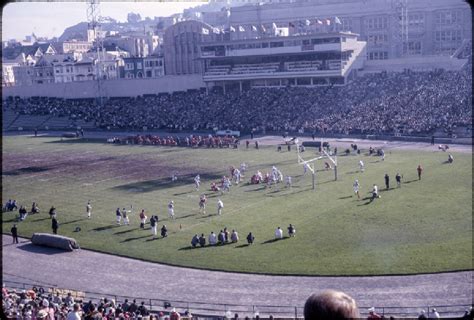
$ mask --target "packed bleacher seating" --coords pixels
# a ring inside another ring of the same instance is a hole
[[[18,289],[16,283],[13,287],[2,285],[2,308],[4,319],[55,319],[59,320],[76,319],[120,319],[164,320],[183,319],[258,319],[265,316],[255,316],[250,308],[246,313],[244,306],[233,305],[233,309],[242,311],[240,318],[237,313],[225,312],[213,304],[205,305],[203,310],[208,312],[195,314],[191,312],[184,301],[184,307],[171,305],[168,301],[164,303],[158,300],[129,298],[117,296],[109,297],[98,294],[65,289],[39,287],[22,285],[26,289]],[[473,319],[474,309],[465,305],[460,305],[420,308],[415,307],[399,308],[377,308],[372,307],[368,309],[359,305],[356,309],[358,316],[369,319],[386,318],[393,314],[397,316],[414,318],[423,315],[420,319],[446,317],[464,319]],[[272,316],[270,310],[267,312],[271,318],[288,319],[288,316]],[[307,319],[312,319],[307,313],[305,306],[304,314]],[[303,312],[302,308],[298,307],[299,312]],[[274,307],[274,311],[278,311],[278,307]],[[198,312],[201,307],[197,307]],[[221,316],[225,313],[225,317]]]
[[[59,320],[74,319],[140,319],[144,320],[161,319],[191,319],[192,315],[187,310],[180,315],[175,309],[170,310],[166,312],[153,311],[147,303],[135,299],[118,301],[112,298],[103,297],[95,299],[86,299],[85,293],[71,290],[62,290],[53,288],[45,289],[41,287],[32,287],[28,290],[20,290],[8,288],[4,285],[2,288],[2,301],[3,313],[6,319],[55,319]]]
[[[152,135],[133,135],[135,136],[119,137],[115,137],[108,139],[108,143],[123,144],[155,145],[172,146],[201,147],[214,148],[228,148],[232,147],[237,148],[239,141],[237,138],[230,136],[225,136],[221,137],[209,135],[208,136],[194,135],[187,136],[183,138],[170,136],[163,137]]]
[[[345,86],[294,87],[274,88],[256,88],[241,92],[228,89],[225,94],[216,88],[207,94],[203,90],[139,97],[108,99],[101,108],[92,99],[70,100],[51,98],[9,99],[4,102],[4,110],[13,111],[21,115],[49,115],[66,118],[72,121],[92,124],[99,128],[139,130],[146,126],[150,130],[162,129],[195,130],[231,129],[246,132],[253,130],[319,132],[349,134],[389,134],[402,133],[414,135],[429,135],[436,131],[441,131],[447,134],[454,131],[459,127],[472,128],[472,63],[470,58],[468,65],[460,71],[447,71],[439,70],[427,72],[379,73],[361,76]]]
[[[298,72],[305,71],[315,71],[320,70],[322,65],[322,61],[316,60],[314,61],[304,61],[286,62],[285,65],[287,71],[300,71]]]
[[[239,74],[260,73],[272,73],[278,71],[280,63],[261,63],[259,64],[236,64],[231,70],[231,74]]]

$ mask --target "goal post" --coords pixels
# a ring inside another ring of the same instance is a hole
[[[315,176],[316,170],[314,169],[314,165],[313,163],[318,160],[325,158],[328,158],[332,163],[334,165],[335,181],[337,181],[337,157],[336,155],[332,156],[324,149],[323,139],[321,137],[321,144],[320,146],[322,151],[320,156],[312,158],[312,159],[305,160],[302,156],[300,150],[300,144],[298,140],[296,140],[297,158],[297,163],[304,166],[311,171],[312,175],[312,188],[314,191],[315,187]],[[313,164],[313,166],[310,165]]]

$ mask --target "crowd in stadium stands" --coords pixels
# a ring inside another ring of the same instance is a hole
[[[361,76],[345,86],[295,87],[273,88],[255,88],[241,92],[229,89],[225,93],[215,88],[208,93],[199,90],[130,98],[112,98],[105,101],[103,107],[99,108],[93,100],[68,100],[53,98],[10,99],[4,102],[4,106],[20,114],[68,116],[72,121],[82,119],[91,123],[100,128],[140,130],[145,126],[149,130],[164,129],[183,130],[187,131],[194,130],[230,129],[245,132],[260,130],[285,132],[302,130],[317,133],[321,132],[349,134],[394,134],[402,132],[410,134],[430,134],[437,130],[444,130],[447,134],[457,127],[472,127],[472,61],[460,71],[447,71],[443,70],[427,71],[386,72]]]
[[[58,292],[55,294],[46,292],[43,288],[39,288],[34,287],[28,290],[23,290],[9,289],[3,284],[2,291],[2,299],[3,313],[7,319],[26,319],[65,320],[88,319],[95,320],[102,319],[106,320],[117,319],[172,319],[191,319],[192,315],[186,310],[182,316],[174,308],[165,315],[163,312],[155,313],[151,313],[144,301],[138,303],[135,299],[130,303],[127,298],[122,303],[118,303],[113,299],[102,298],[94,303],[92,300],[86,301],[82,298],[75,298],[70,291],[66,295],[62,295]]]
[[[70,291],[62,296],[57,290],[56,294],[47,292],[42,288],[31,287],[31,289],[18,291],[9,289],[3,284],[2,289],[2,302],[5,319],[20,319],[31,320],[36,319],[55,320],[75,320],[86,319],[97,320],[102,319],[106,320],[139,319],[145,320],[164,319],[174,320],[195,318],[187,309],[182,316],[173,307],[166,315],[162,312],[152,314],[143,301],[138,303],[135,299],[131,302],[126,299],[122,303],[118,303],[113,299],[101,298],[96,303],[91,300],[86,302],[83,298],[74,297]],[[327,319],[362,318],[354,299],[342,292],[330,290],[326,290],[319,294],[313,294],[306,301],[304,308],[304,319]],[[368,310],[367,319],[384,319],[386,315],[379,315],[373,307]],[[471,306],[459,319],[474,319],[474,310]],[[440,313],[433,307],[430,311],[429,318],[440,318]],[[428,319],[428,313],[422,309],[417,319]],[[234,314],[234,319],[239,319],[238,314]],[[256,314],[255,319],[261,318]],[[226,320],[231,318],[226,315]],[[247,315],[246,319],[250,319]]]
[[[232,147],[236,148],[239,142],[237,138],[229,136],[224,136],[222,137],[210,135],[206,136],[196,135],[192,135],[184,137],[175,137],[169,136],[163,137],[152,135],[133,135],[135,136],[119,137],[115,137],[108,139],[108,143],[127,144],[154,145],[177,146],[197,147],[220,148],[226,147],[228,148]]]

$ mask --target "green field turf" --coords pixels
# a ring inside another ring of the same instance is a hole
[[[76,238],[81,247],[153,261],[202,268],[235,271],[280,274],[336,275],[364,275],[420,273],[472,269],[472,154],[453,153],[456,161],[446,165],[447,154],[439,151],[386,151],[386,160],[366,155],[366,149],[361,155],[339,156],[339,180],[334,182],[334,172],[321,170],[324,162],[318,162],[316,191],[311,190],[311,175],[302,176],[303,167],[296,164],[296,152],[277,152],[275,147],[228,149],[195,149],[171,147],[115,145],[96,142],[62,141],[58,138],[3,137],[2,203],[11,198],[30,209],[32,201],[38,202],[42,212],[38,215],[31,215],[18,226],[20,236],[30,237],[34,232],[51,232],[51,222],[46,212],[52,204],[58,209],[59,233]],[[222,216],[216,216],[217,195],[209,190],[210,182],[229,172],[230,165],[239,166],[244,160],[249,166],[244,182],[231,188],[231,192],[220,197],[225,205]],[[190,249],[190,240],[195,233],[208,235],[211,231],[218,232],[225,227],[239,231],[240,243],[221,246]],[[248,185],[249,178],[257,169],[270,172],[273,165],[293,177],[293,189],[286,189],[282,183],[269,189],[261,185]],[[139,229],[138,209],[146,209],[147,215],[159,214],[159,226],[166,224],[170,232],[168,238],[153,240],[148,225],[145,230]],[[371,203],[367,200],[356,200],[351,185],[356,177],[360,181],[363,198],[368,197],[373,183],[379,184],[381,198]],[[134,207],[130,226],[115,226],[115,208]],[[272,242],[275,228],[281,225],[285,235],[289,222],[296,226],[296,237]],[[203,191],[209,196],[207,215],[198,213],[198,198]],[[3,232],[8,234],[17,212],[3,214]],[[167,202],[174,199],[177,219],[171,222],[167,216]],[[192,177],[198,173],[202,176],[201,192],[195,191]],[[245,237],[250,230],[257,237],[253,246],[246,246]],[[86,219],[85,206],[90,198],[93,208],[92,220]],[[404,177],[402,188],[396,188],[394,176],[398,170]],[[384,191],[384,173],[390,174],[392,190]],[[170,175],[176,169],[181,176],[177,183],[171,183]],[[424,168],[422,180],[418,181],[416,167],[420,162]],[[360,158],[366,163],[366,172],[358,173],[358,162]],[[315,157],[315,150],[307,148],[305,158]],[[77,225],[81,227],[81,232],[73,232]]]

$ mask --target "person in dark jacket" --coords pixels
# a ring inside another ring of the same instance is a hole
[[[15,223],[11,229],[11,232],[13,240],[13,243],[19,243],[18,240],[18,232],[16,224]]]
[[[201,247],[204,247],[206,243],[206,237],[205,239],[204,234],[200,234],[202,235],[199,237],[199,243]]]
[[[161,229],[161,236],[164,237],[162,238],[167,237],[167,230],[168,232],[166,225],[163,225]]]
[[[149,312],[148,311],[145,305],[145,302],[141,302],[141,304],[138,308],[137,310],[139,314],[141,314],[143,316],[147,316]]]
[[[386,172],[385,177],[384,175],[386,189],[389,189],[389,181],[390,179],[387,173]]]
[[[191,244],[194,248],[195,247],[199,244],[199,238],[197,234],[196,233],[192,239]]]
[[[57,234],[57,232],[59,225],[58,221],[55,216],[54,218],[53,216],[52,221],[52,229],[54,234]]]
[[[255,238],[252,233],[253,232],[250,232],[247,237],[247,241],[249,245],[252,244],[253,244]]]

